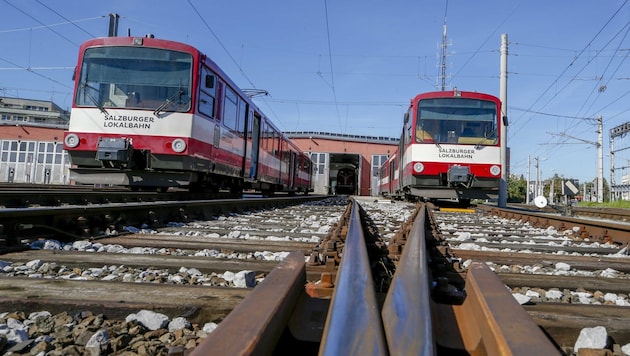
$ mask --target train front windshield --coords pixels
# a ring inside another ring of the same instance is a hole
[[[128,108],[149,109],[157,112],[168,111],[177,111],[184,112],[190,109],[190,101],[193,61],[191,54],[169,50],[141,47],[100,47],[88,48],[84,53],[75,100],[76,105],[97,107],[101,109],[108,108]]]
[[[449,143],[483,145],[497,145],[497,105],[493,102],[484,100],[452,97],[453,98],[438,98],[421,100],[418,104],[418,114],[416,132],[416,143]]]

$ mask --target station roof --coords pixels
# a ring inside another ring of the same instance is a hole
[[[310,131],[290,131],[285,133],[285,135],[290,138],[313,138],[334,140],[347,141],[370,143],[387,144],[398,144],[399,139],[390,137],[378,136],[355,135],[349,134],[332,133],[328,132]]]

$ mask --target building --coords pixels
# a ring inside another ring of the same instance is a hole
[[[63,149],[63,139],[64,131],[67,130],[70,113],[50,101],[0,97],[0,182],[50,184],[69,184],[68,171],[70,165],[67,154]]]
[[[338,173],[344,168],[354,170],[354,176],[359,178],[355,180],[355,188],[353,194],[365,196],[378,196],[378,175],[380,167],[398,146],[398,139],[386,137],[366,136],[320,132],[287,132],[287,136],[303,151],[309,153],[314,164],[314,194],[321,194],[336,193]]]

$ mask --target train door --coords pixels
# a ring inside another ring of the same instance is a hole
[[[406,182],[403,173],[405,168],[404,165],[406,161],[405,156],[407,153],[405,148],[410,147],[411,139],[411,127],[412,121],[410,117],[409,113],[405,113],[404,117],[404,121],[403,130],[399,142],[397,166],[398,172],[398,188],[402,189],[404,187],[412,182]]]
[[[296,154],[294,151],[290,151],[289,180],[289,188],[295,188],[295,178],[297,170],[296,167],[296,163],[297,159]]]
[[[260,134],[261,118],[260,114],[256,112],[250,111],[251,116],[253,119],[250,126],[251,140],[251,146],[250,159],[251,163],[249,171],[249,179],[256,179],[258,176],[258,163],[260,143]]]
[[[355,170],[355,186],[356,188],[354,192],[355,195],[362,195],[362,179],[363,181],[362,166],[363,160],[361,156],[359,156],[358,165],[358,166]]]
[[[396,156],[389,162],[388,173],[389,177],[388,186],[388,191],[390,194],[394,194],[396,192],[395,179],[396,166],[397,160]]]
[[[388,155],[382,155],[378,154],[376,155],[372,155],[371,158],[370,184],[370,195],[374,196],[378,196],[380,181],[381,180],[380,175],[380,168],[384,165],[388,158]]]
[[[243,152],[243,156],[244,158],[241,172],[241,176],[245,178],[249,178],[249,170],[251,166],[251,153],[250,153],[252,149],[251,142],[252,129],[253,111],[249,109],[249,106],[247,106],[245,121],[244,126],[243,139],[244,143]]]
[[[314,194],[330,194],[333,188],[329,186],[329,153],[324,153],[314,152],[310,154],[310,156],[313,163],[313,177],[312,175]]]

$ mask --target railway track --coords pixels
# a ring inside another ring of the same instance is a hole
[[[610,242],[590,242],[598,246],[584,246],[582,230],[550,236],[552,229],[537,228],[502,217],[490,217],[489,211],[455,212],[408,204],[337,198],[271,207],[268,199],[257,208],[231,207],[200,208],[201,202],[192,202],[182,215],[182,205],[167,204],[186,220],[157,219],[156,208],[147,203],[155,224],[111,235],[104,234],[74,241],[26,238],[36,249],[0,255],[0,312],[0,336],[3,323],[12,331],[3,350],[19,354],[42,349],[50,355],[95,352],[103,354],[143,353],[147,354],[202,355],[221,349],[225,355],[294,352],[306,354],[435,354],[468,353],[559,354],[572,352],[581,329],[609,321],[607,332],[618,346],[627,342],[626,308],[610,296],[628,291],[623,246]],[[71,330],[57,330],[45,335],[46,325],[72,325]],[[577,304],[591,295],[594,299],[589,305]],[[614,278],[601,279],[602,273],[615,274]],[[519,303],[521,295],[528,300],[523,307]],[[542,274],[553,269],[562,272]]]
[[[314,197],[312,203],[301,205],[299,211],[280,199],[268,199],[257,205],[255,201],[237,202],[239,214],[228,210],[190,223],[165,224],[160,231],[147,228],[137,230],[129,229],[126,234],[66,242],[47,239],[29,241],[33,247],[47,248],[3,254],[2,261],[0,310],[10,312],[3,319],[27,324],[29,313],[43,311],[53,314],[44,318],[55,323],[68,317],[75,320],[73,330],[66,331],[79,342],[70,344],[66,334],[53,333],[55,341],[39,346],[54,354],[81,354],[98,330],[107,330],[107,353],[116,353],[124,350],[148,354],[175,353],[196,346],[196,341],[206,334],[215,322],[219,322],[251,292],[251,288],[266,278],[282,259],[304,260],[321,235],[325,235],[330,220],[337,220],[348,202],[344,199],[320,206]],[[187,327],[166,332],[168,325],[146,326],[147,322],[125,321],[130,315],[147,314],[153,318],[166,318],[171,322],[185,316]],[[32,335],[17,335],[9,352],[20,353],[38,347],[30,336],[43,336],[35,330]],[[87,310],[91,319],[99,319],[97,326],[75,316]],[[133,328],[139,340],[125,339],[123,331],[129,333]],[[76,327],[89,323],[80,335]],[[227,202],[218,202],[226,210]],[[217,202],[205,202],[211,206]]]
[[[214,193],[205,191],[192,193],[184,189],[171,189],[166,192],[161,192],[156,189],[140,190],[132,190],[120,187],[98,187],[83,185],[42,185],[13,183],[15,184],[0,184],[0,208],[22,208],[64,206],[74,205],[81,206],[99,204],[168,201],[202,200],[215,199],[233,199],[241,197],[224,191]]]
[[[563,352],[570,354],[578,343],[580,333],[587,328],[603,333],[604,344],[612,349],[613,344],[617,344],[617,353],[621,354],[620,347],[630,342],[630,329],[626,324],[630,314],[627,292],[629,286],[627,242],[630,226],[608,221],[580,220],[570,217],[546,216],[539,213],[530,214],[507,210],[493,209],[494,216],[479,211],[472,213],[437,211],[433,214],[434,219],[433,232],[444,255],[449,257],[455,270],[462,272],[468,270],[473,261],[482,261],[497,274],[532,318],[552,339]],[[449,277],[456,280],[460,274]]]

